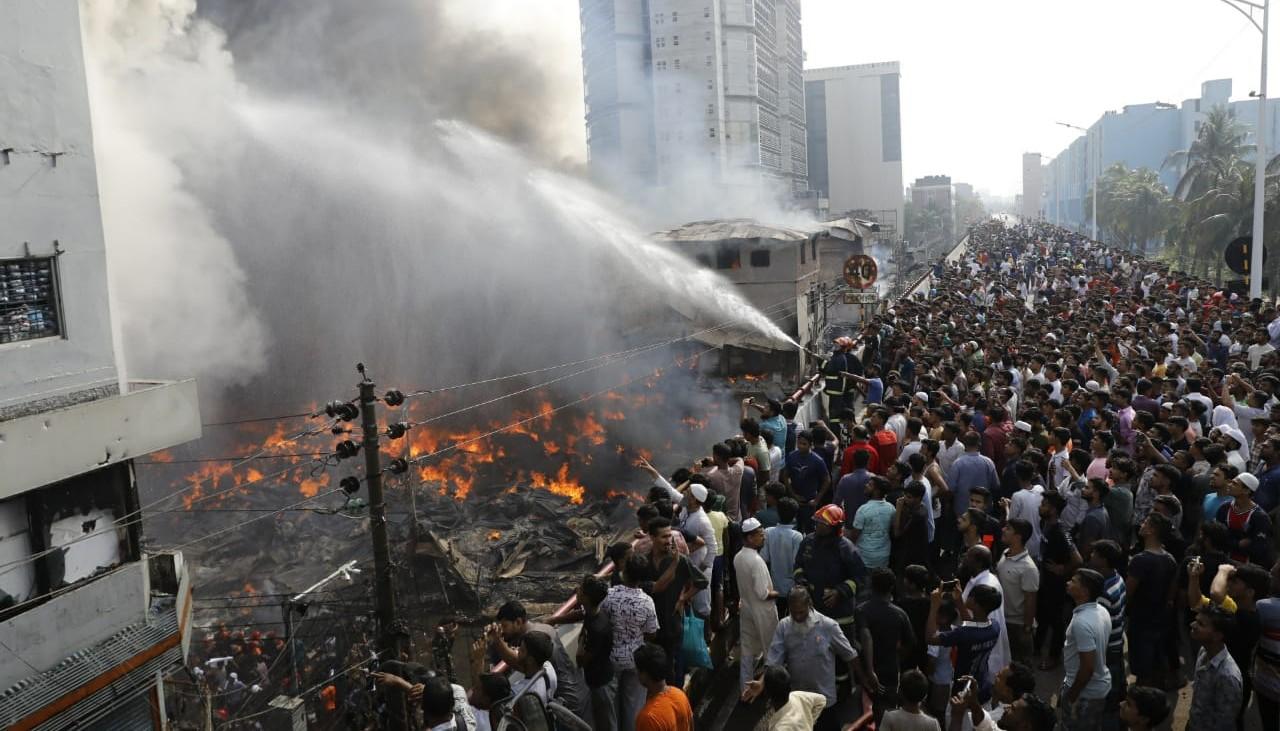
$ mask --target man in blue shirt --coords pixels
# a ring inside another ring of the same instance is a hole
[[[1260,445],[1262,461],[1264,465],[1259,474],[1259,486],[1254,495],[1254,501],[1265,511],[1269,513],[1280,504],[1280,440],[1273,438],[1268,438]]]
[[[786,443],[787,437],[787,423],[783,416],[783,407],[781,403],[773,399],[767,399],[765,405],[758,404],[753,397],[742,400],[741,409],[741,419],[745,419],[751,416],[750,410],[753,408],[760,413],[759,421],[761,432],[772,432],[773,444],[782,445]]]
[[[1067,630],[1063,653],[1064,675],[1059,704],[1060,719],[1064,731],[1083,731],[1100,727],[1106,698],[1111,689],[1111,677],[1105,659],[1111,633],[1111,617],[1109,611],[1098,604],[1098,598],[1104,595],[1106,582],[1101,573],[1083,567],[1073,574],[1067,585],[1067,592],[1076,604]]]
[[[953,507],[957,517],[969,508],[969,492],[972,487],[980,485],[987,488],[992,494],[996,494],[1000,486],[1000,480],[993,461],[980,453],[982,438],[978,432],[968,431],[961,438],[966,452],[955,460],[946,477],[947,484],[953,493]]]
[[[811,518],[819,502],[818,497],[824,497],[830,486],[830,473],[824,460],[812,450],[812,435],[808,430],[797,433],[797,449],[786,456],[780,477],[783,484],[789,487],[799,503],[800,509],[797,524],[803,533],[811,529]]]
[[[783,497],[778,503],[779,524],[765,529],[765,539],[760,554],[769,567],[774,589],[778,592],[778,604],[780,616],[786,611],[788,597],[794,584],[795,559],[803,537],[794,527],[798,506],[795,500],[789,497]]]
[[[952,590],[956,605],[960,608],[961,626],[943,631],[939,630],[938,613],[944,597],[944,589],[940,587],[932,592],[929,612],[925,630],[927,643],[947,647],[956,647],[955,676],[971,676],[978,681],[978,697],[984,703],[990,699],[994,679],[990,671],[988,657],[999,641],[1000,627],[988,617],[1001,606],[1002,598],[998,589],[985,583],[974,587],[967,599],[963,599],[958,585]]]

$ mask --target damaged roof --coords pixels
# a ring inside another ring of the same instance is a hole
[[[730,218],[692,222],[664,231],[653,233],[652,238],[656,241],[675,244],[680,243],[709,242],[731,240],[757,240],[787,242],[796,242],[806,240],[816,234],[851,240],[867,235],[879,229],[878,224],[851,218],[842,218],[827,222],[817,222],[783,225],[761,222],[751,218]]]

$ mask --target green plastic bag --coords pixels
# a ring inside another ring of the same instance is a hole
[[[686,611],[683,629],[682,659],[686,668],[691,669],[697,667],[712,669],[712,664],[708,648],[704,638],[704,621],[691,611]]]

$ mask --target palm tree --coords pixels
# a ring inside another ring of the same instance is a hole
[[[1117,162],[1105,171],[1099,181],[1099,224],[1113,243],[1122,243],[1131,251],[1136,251],[1164,233],[1176,217],[1177,207],[1156,172],[1147,168],[1132,170]],[[1088,201],[1085,214],[1091,214],[1091,200]]]
[[[1221,276],[1221,250],[1238,234],[1252,204],[1251,188],[1244,188],[1250,166],[1245,158],[1256,149],[1246,142],[1248,131],[1227,107],[1220,106],[1212,108],[1199,127],[1196,139],[1188,149],[1170,154],[1163,166],[1180,169],[1180,178],[1175,188],[1174,197],[1184,203],[1181,231],[1181,249],[1192,257],[1192,268],[1199,264],[1204,274],[1208,274],[1210,261],[1217,260],[1216,272],[1219,280]]]

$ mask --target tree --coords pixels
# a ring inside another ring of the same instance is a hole
[[[1178,216],[1178,210],[1172,198],[1155,171],[1145,168],[1131,170],[1118,162],[1106,170],[1100,178],[1098,188],[1099,226],[1113,244],[1122,244],[1131,251],[1143,250],[1149,242],[1160,237]],[[1092,213],[1092,198],[1087,202],[1087,213]]]

